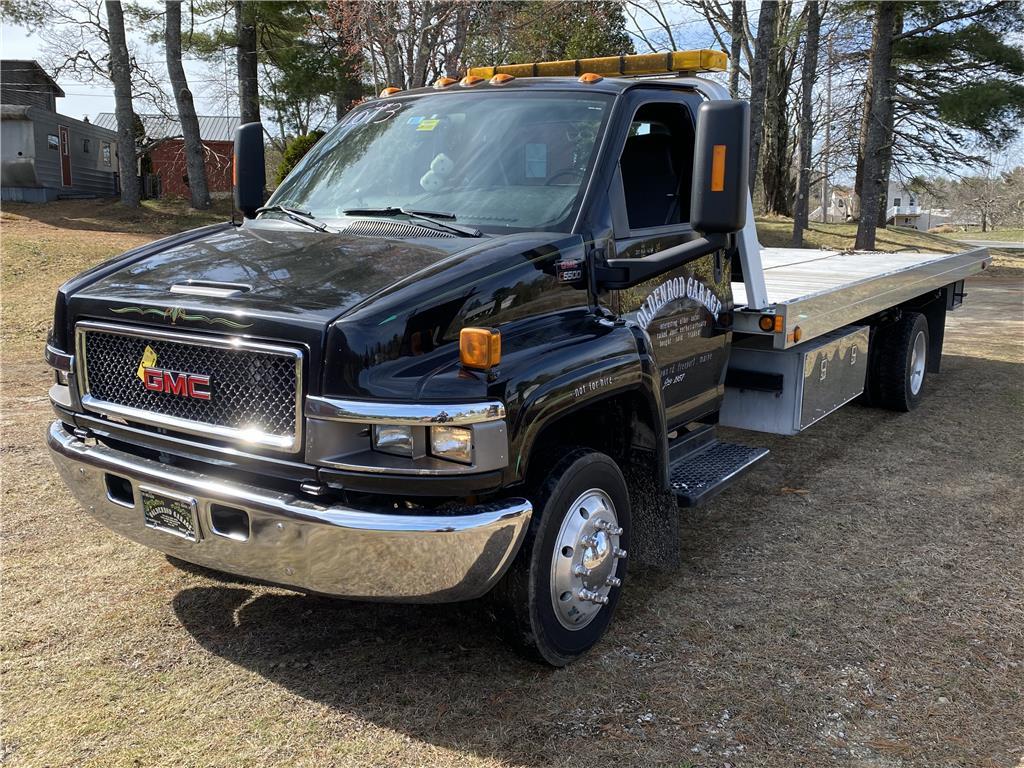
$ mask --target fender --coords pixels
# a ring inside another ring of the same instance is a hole
[[[654,420],[657,460],[667,488],[667,444],[664,411],[660,396],[657,368],[639,346],[635,331],[626,325],[591,316],[587,321],[588,326],[540,351],[536,348],[506,356],[502,365],[502,385],[508,416],[510,444],[509,483],[520,482],[524,479],[535,441],[545,428],[555,421],[583,408],[626,393],[636,393],[647,406]]]

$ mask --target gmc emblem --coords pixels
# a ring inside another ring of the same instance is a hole
[[[177,372],[154,368],[145,368],[143,382],[146,389],[150,391],[166,393],[201,400],[211,400],[210,383],[210,377],[205,375]]]

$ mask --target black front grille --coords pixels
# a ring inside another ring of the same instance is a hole
[[[285,438],[296,434],[296,356],[285,353],[177,342],[165,338],[124,334],[91,328],[84,331],[84,353],[88,394],[96,400],[154,414],[195,422],[199,430],[203,424]],[[154,392],[145,387],[137,372],[148,345],[156,354],[156,363],[151,367],[167,371],[210,376],[210,400],[196,399],[166,392]]]

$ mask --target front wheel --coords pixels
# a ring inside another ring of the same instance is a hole
[[[494,590],[495,616],[508,638],[526,654],[557,667],[564,666],[593,647],[604,634],[611,621],[625,576],[630,526],[629,492],[619,467],[608,455],[582,448],[566,451],[530,494],[535,509],[524,543],[508,573]]]

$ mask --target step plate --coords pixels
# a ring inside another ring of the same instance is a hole
[[[670,468],[670,486],[680,505],[689,507],[698,506],[730,485],[769,453],[767,449],[727,443],[715,442],[678,459]]]

